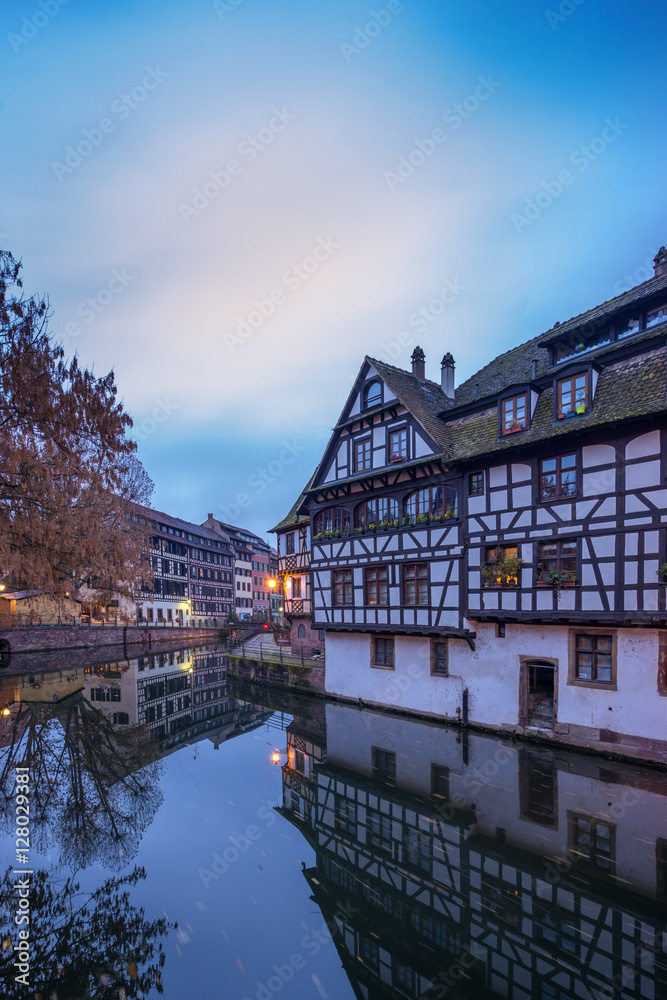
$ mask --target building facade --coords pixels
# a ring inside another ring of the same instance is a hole
[[[452,355],[443,357],[439,384],[426,379],[423,351],[414,350],[411,373],[366,357],[318,469],[294,514],[311,525],[312,626],[327,635],[326,686],[331,694],[514,731],[539,732],[546,736],[661,760],[667,759],[667,646],[665,590],[667,583],[667,250],[656,255],[654,278],[500,356],[456,388]]]

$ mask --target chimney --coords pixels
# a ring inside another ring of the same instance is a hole
[[[449,400],[454,400],[455,372],[455,363],[452,354],[448,352],[443,357],[441,364],[441,387],[444,394]]]
[[[419,382],[424,383],[425,381],[425,356],[423,351],[420,346],[416,346],[411,357],[412,365],[412,372]]]
[[[667,274],[667,249],[662,245],[654,258],[654,272],[656,277]]]

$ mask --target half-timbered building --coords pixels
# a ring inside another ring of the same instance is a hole
[[[538,730],[552,737],[667,760],[667,250],[656,255],[654,278],[499,356],[456,388],[452,355],[443,356],[440,383],[426,379],[424,352],[414,349],[411,373],[367,356],[318,468],[293,515],[311,523],[312,624],[327,634],[327,691],[340,696],[514,730]]]
[[[557,755],[541,749],[502,742],[487,736],[328,703],[326,707],[326,759],[315,763],[312,778],[316,796],[307,816],[296,799],[292,819],[315,849],[315,864],[303,873],[320,908],[358,1000],[381,1000],[496,997],[508,1000],[570,1000],[617,995],[633,1000],[664,997],[667,956],[663,906],[667,887],[667,854],[663,826],[666,788],[665,775],[622,764],[610,769],[603,761],[562,750]],[[285,815],[291,813],[292,760],[284,769]]]

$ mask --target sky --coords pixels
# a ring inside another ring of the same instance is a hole
[[[337,0],[333,3],[259,0],[4,0],[0,10],[1,245],[23,260],[25,290],[50,298],[52,336],[101,376],[113,367],[121,399],[133,418],[139,456],[156,485],[153,506],[199,524],[209,513],[262,534],[284,516],[318,463],[366,353],[407,369],[416,344],[425,350],[427,377],[439,381],[442,355],[454,354],[457,384],[496,355],[649,277],[654,253],[666,240],[663,45],[667,11],[655,0],[635,5],[613,0]]]

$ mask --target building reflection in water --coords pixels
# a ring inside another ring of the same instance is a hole
[[[160,760],[181,746],[209,739],[215,748],[228,739],[261,725],[273,712],[229,696],[222,652],[217,649],[198,648],[167,651],[67,670],[2,676],[2,702],[12,704],[11,717],[3,718],[0,765],[0,826],[11,829],[14,769],[19,763],[31,767],[31,836],[33,846],[44,854],[56,847],[60,861],[76,868],[86,868],[96,861],[113,872],[123,869],[136,854],[144,833],[162,802]]]
[[[539,748],[329,703],[309,707],[309,718],[296,717],[288,729],[288,762],[283,769],[283,812],[315,848],[316,864],[304,873],[330,929],[356,996],[367,1000],[378,998],[503,997],[512,1000],[599,1000],[606,997],[667,999],[667,935],[664,921],[667,896],[667,774],[573,752],[552,753]]]

